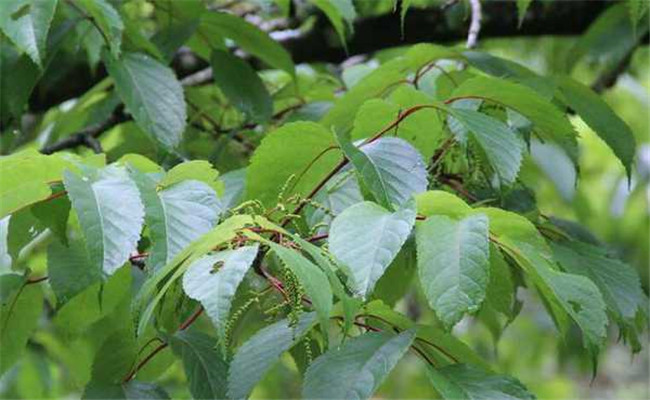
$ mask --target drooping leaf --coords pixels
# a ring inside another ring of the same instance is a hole
[[[521,26],[524,20],[527,11],[532,1],[533,0],[517,0],[517,7],[519,26]]]
[[[124,24],[117,10],[106,0],[78,0],[77,3],[93,20],[101,31],[102,38],[106,38],[107,43],[114,57],[119,57],[121,52],[122,36],[124,29]]]
[[[268,370],[272,366],[279,360],[281,354],[293,347],[311,328],[316,318],[316,314],[312,312],[301,315],[295,326],[291,326],[287,319],[281,320],[259,331],[246,342],[239,347],[231,363],[228,378],[228,398],[235,399],[246,399],[254,387]]]
[[[211,58],[211,62],[215,84],[219,87],[229,100],[231,104],[256,122],[266,122],[271,118],[273,111],[273,103],[269,93],[257,73],[242,59],[224,50],[213,50]]]
[[[64,183],[73,208],[77,214],[85,239],[87,252],[91,263],[90,267],[102,272],[103,277],[110,276],[128,260],[130,253],[136,249],[144,219],[144,209],[136,186],[123,168],[111,166],[101,169],[87,169],[81,176],[68,170],[64,174]]]
[[[95,382],[100,383],[117,384],[121,383],[123,379],[130,371],[137,357],[138,348],[132,327],[128,327],[124,329],[119,328],[110,334],[103,342],[96,353],[92,364],[91,383]]]
[[[241,49],[259,58],[269,65],[275,68],[281,69],[292,75],[294,74],[294,65],[290,55],[280,44],[271,38],[268,34],[246,20],[235,15],[223,12],[210,12],[202,14],[201,21],[201,25],[199,29],[226,38],[233,40]]]
[[[149,56],[141,53],[124,53],[121,58],[105,57],[104,61],[109,74],[114,80],[117,92],[138,125],[143,130],[168,149],[173,149],[178,145],[186,125],[186,107],[183,90],[173,71]]]
[[[416,215],[413,202],[407,203],[405,207],[393,213],[371,202],[362,202],[350,207],[334,219],[332,223],[328,240],[330,250],[335,257],[349,269],[351,274],[355,293],[366,298],[372,291],[376,283],[396,256],[408,237],[415,222]]]
[[[529,119],[542,137],[559,145],[571,158],[575,162],[577,158],[577,147],[576,134],[571,124],[565,115],[553,104],[532,89],[523,85],[496,78],[482,76],[467,80],[454,90],[451,99],[478,98],[512,109]]]
[[[352,22],[356,16],[356,12],[353,4],[351,0],[313,0],[312,3],[322,11],[328,19],[336,32],[343,47],[347,50],[346,27],[351,30],[352,26]]]
[[[576,111],[580,116],[608,145],[619,159],[625,168],[629,179],[636,150],[634,134],[628,125],[617,115],[613,111],[602,98],[586,86],[568,77],[564,76],[556,78],[561,91],[568,106]]]
[[[220,203],[213,189],[203,182],[192,180],[184,180],[159,191],[153,178],[134,170],[130,172],[140,192],[145,208],[145,217],[149,230],[149,234],[153,243],[148,263],[155,271],[169,262],[181,251],[193,241],[209,231],[215,226],[221,213]]]
[[[57,0],[5,0],[0,8],[0,29],[19,49],[27,54],[39,67],[43,67],[45,58],[45,51],[47,38],[50,27],[57,5]]]
[[[223,342],[232,301],[238,287],[257,255],[258,249],[257,245],[243,247],[233,250],[224,250],[211,255],[207,255],[196,261],[188,268],[183,277],[183,289],[188,296],[200,302],[208,314],[219,334],[219,339]]]
[[[513,377],[488,372],[484,370],[474,366],[463,364],[456,364],[437,369],[431,367],[427,369],[431,382],[436,390],[444,399],[455,400],[504,399],[510,400],[521,399],[535,399],[536,397],[526,389],[526,387]]]
[[[485,153],[500,180],[505,184],[510,184],[514,182],[518,174],[522,159],[522,154],[525,145],[523,139],[503,122],[479,112],[471,110],[454,108],[448,108],[449,112],[464,126],[471,132]]]
[[[639,313],[646,314],[648,300],[641,287],[638,275],[631,266],[607,255],[600,247],[578,242],[569,242],[564,244],[553,243],[552,247],[554,255],[563,268],[568,272],[590,278],[600,290],[609,312],[624,331],[634,330],[635,319]]]
[[[43,309],[43,294],[41,288],[37,285],[26,285],[13,291],[13,295],[3,302],[0,308],[0,340],[3,344],[0,347],[0,374],[4,374],[10,367],[20,360],[30,336],[36,328]]]
[[[216,340],[203,333],[195,331],[178,331],[171,339],[171,345],[175,354],[181,358],[189,384],[190,393],[194,399],[220,399],[227,398],[227,379],[229,366],[223,355],[215,348]]]
[[[246,169],[244,168],[238,170],[230,171],[222,175],[220,179],[223,183],[224,188],[223,193],[220,199],[222,203],[223,211],[227,210],[236,206],[240,203],[245,192],[246,176]]]
[[[569,316],[583,332],[583,343],[594,359],[606,336],[607,318],[604,301],[598,288],[591,280],[584,276],[560,272],[553,263],[551,251],[543,238],[536,229],[527,219],[514,213],[494,208],[479,208],[474,211],[487,214],[490,221],[490,230],[496,237],[498,246],[507,254],[515,260],[531,280],[543,298],[560,332],[567,333]]]
[[[386,333],[379,333],[369,332],[349,340],[339,348],[333,349],[317,358],[310,366],[305,375],[305,380],[303,385],[302,396],[309,399],[320,398],[335,398],[342,399],[346,398],[367,399],[371,397],[383,381],[406,352],[415,339],[415,330],[407,330],[396,336]]]
[[[457,222],[445,216],[435,216],[429,217],[417,227],[416,232],[418,259],[418,272],[420,281],[430,305],[447,329],[454,326],[466,312],[472,313],[478,310],[485,297],[489,276],[489,249],[488,220],[485,215],[471,215]]]

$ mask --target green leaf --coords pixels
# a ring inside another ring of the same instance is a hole
[[[396,256],[408,237],[415,222],[416,215],[413,202],[407,203],[404,208],[392,213],[372,202],[362,202],[350,207],[336,217],[332,223],[328,240],[331,253],[344,265],[349,268],[355,293],[365,298],[371,293],[376,283]]]
[[[231,363],[228,378],[228,399],[244,399],[248,397],[254,387],[264,375],[279,359],[281,355],[295,345],[313,326],[316,314],[312,312],[301,315],[295,326],[291,326],[288,320],[284,319],[264,328],[254,335],[238,349]]]
[[[124,53],[121,58],[103,57],[109,74],[115,82],[117,92],[138,125],[142,129],[168,149],[173,149],[179,144],[186,125],[186,107],[183,90],[173,71],[149,56],[141,53]]]
[[[116,384],[112,385],[104,383],[96,383],[92,382],[85,388],[82,399],[94,399],[98,400],[109,399],[140,400],[166,400],[171,398],[160,386],[154,384],[134,381],[130,381],[124,384]]]
[[[522,137],[512,130],[504,123],[494,118],[476,111],[466,109],[454,108],[448,108],[449,114],[454,116],[463,126],[470,131],[485,153],[501,182],[505,184],[511,184],[516,180],[522,161],[522,154],[525,145]]]
[[[345,139],[339,137],[339,141],[344,152],[358,173],[364,186],[370,190],[379,204],[388,209],[392,209],[396,206],[401,207],[411,199],[413,195],[418,194],[425,191],[428,184],[426,167],[419,152],[408,143],[402,139],[390,137],[381,138],[371,143],[361,144],[358,149],[348,142],[344,145]]]
[[[259,76],[250,66],[247,62],[227,51],[216,49],[212,51],[211,61],[213,76],[215,83],[228,99],[232,105],[245,114],[254,121],[262,123],[268,121],[272,117],[273,111],[273,103],[270,95]]]
[[[497,247],[490,245],[490,276],[486,292],[486,296],[484,304],[494,310],[501,313],[511,319],[514,317],[513,312],[513,304],[515,300],[515,288],[511,271],[503,256]]]
[[[427,217],[434,215],[444,215],[454,219],[460,219],[472,212],[472,208],[464,201],[455,195],[450,193],[438,190],[433,191],[428,191],[417,196],[416,197],[417,210],[419,214]]]
[[[44,66],[46,45],[48,33],[56,8],[57,0],[5,0],[0,8],[0,29],[20,50],[24,52],[41,68]]]
[[[444,399],[457,400],[502,399],[514,400],[515,399],[535,399],[535,396],[531,393],[516,379],[512,377],[504,375],[491,373],[474,366],[462,364],[456,364],[437,369],[429,367],[427,370],[433,386]]]
[[[345,21],[349,29],[352,30],[352,21],[356,16],[356,12],[353,4],[351,0],[312,0],[312,4],[321,10],[329,20],[337,34],[341,43],[347,52],[346,28]]]
[[[3,344],[0,347],[0,375],[4,374],[10,367],[20,360],[22,356],[29,338],[37,326],[43,310],[43,294],[39,285],[25,285],[14,291],[12,295],[7,300],[2,302],[0,309],[0,342]]]
[[[118,329],[110,334],[101,345],[95,355],[92,367],[92,372],[91,385],[96,382],[115,384],[121,383],[123,378],[129,373],[137,357],[138,349],[135,337],[131,328]]]
[[[111,52],[114,57],[119,57],[120,55],[122,40],[122,34],[124,30],[124,24],[117,10],[106,0],[77,0],[75,4],[77,4],[84,9],[86,13],[90,16],[99,28],[103,37],[106,41],[106,45],[110,47]]]
[[[293,62],[289,53],[277,42],[271,38],[268,34],[239,16],[222,12],[207,12],[202,15],[200,30],[208,32],[215,35],[233,40],[242,50],[254,55],[272,67],[284,70],[293,76],[295,72]]]
[[[223,194],[220,199],[223,210],[228,210],[238,205],[241,201],[246,189],[246,168],[227,172],[220,177],[224,187]]]
[[[568,242],[563,244],[553,243],[552,247],[554,255],[563,268],[571,273],[587,277],[594,282],[602,294],[608,310],[624,332],[634,329],[635,319],[639,313],[644,314],[647,308],[648,300],[642,289],[638,274],[631,266],[609,256],[599,247],[579,242]]]
[[[517,0],[517,4],[518,22],[520,28],[523,22],[527,11],[532,1],[533,0]]]
[[[649,6],[648,2],[644,0],[626,0],[626,3],[634,30],[636,30],[638,22],[642,20],[648,10]]]
[[[150,256],[147,262],[155,271],[168,263],[189,244],[211,230],[216,224],[221,213],[221,207],[218,199],[213,189],[203,182],[192,180],[184,180],[174,184],[162,190],[157,190],[158,186],[153,178],[132,169],[131,175],[139,189],[145,208],[145,218],[153,244],[150,252]]]
[[[556,143],[576,162],[577,158],[577,147],[576,134],[571,124],[565,115],[547,99],[539,95],[531,88],[501,79],[482,76],[467,80],[454,90],[451,99],[479,98],[514,110],[521,114],[531,121],[542,137]]]
[[[336,144],[333,135],[321,125],[311,122],[297,122],[286,124],[267,135],[255,152],[247,169],[246,198],[259,200],[266,206],[274,206],[281,189],[293,174],[296,180],[289,187],[285,194],[286,198],[294,194],[307,195],[334,167],[340,158],[340,152],[335,149]]]
[[[126,171],[122,168],[111,166],[101,169],[90,169],[90,166],[81,176],[68,170],[64,174],[64,183],[73,208],[77,214],[86,242],[86,249],[91,263],[90,267],[100,271],[104,277],[111,275],[127,261],[131,253],[137,249],[137,245],[143,225],[144,209],[136,186],[130,179]]]
[[[322,121],[323,125],[329,128],[333,128],[338,132],[344,132],[350,130],[356,114],[363,103],[370,99],[380,97],[386,94],[388,89],[395,86],[395,84],[423,66],[442,59],[458,59],[463,57],[453,49],[431,44],[420,44],[412,47],[403,55],[387,62],[369,74],[340,98],[325,116]]]
[[[407,330],[396,336],[388,333],[379,333],[369,332],[349,340],[339,348],[331,350],[317,358],[309,367],[305,375],[302,393],[302,397],[312,399],[319,398],[323,399],[330,398],[346,399],[344,398],[366,399],[370,398],[409,348],[415,337],[415,330]]]
[[[474,211],[487,214],[490,220],[490,230],[496,237],[498,246],[517,262],[534,284],[541,295],[561,333],[566,333],[568,328],[568,317],[574,320],[583,333],[583,342],[585,347],[591,354],[594,360],[606,337],[607,318],[604,301],[598,287],[589,279],[584,276],[560,272],[553,263],[551,251],[543,238],[536,229],[527,219],[514,213],[494,208],[479,208]]]
[[[227,388],[227,378],[229,366],[224,357],[219,351],[215,349],[215,339],[203,333],[194,331],[178,331],[171,339],[171,343],[174,353],[182,359],[185,372],[189,385],[190,392],[195,399],[222,399],[227,398],[226,392]]]
[[[47,199],[52,193],[49,183],[61,179],[63,171],[69,164],[57,155],[46,156],[31,150],[0,158],[0,174],[3,180],[0,190],[0,218],[39,201]]]
[[[67,245],[57,241],[51,242],[48,248],[47,257],[48,272],[49,282],[56,296],[58,305],[61,306],[93,284],[101,281],[102,277],[101,270],[93,267],[86,251],[86,246],[83,240],[70,240]]]
[[[569,77],[563,76],[556,79],[559,84],[559,88],[567,105],[578,113],[588,126],[605,141],[619,159],[625,168],[629,179],[631,175],[633,161],[636,150],[635,136],[629,126],[617,115],[613,111],[605,101],[588,87]]]
[[[168,171],[158,184],[161,188],[165,188],[186,180],[194,180],[203,182],[212,187],[217,194],[221,194],[223,190],[223,185],[218,179],[219,173],[207,160],[191,160],[178,164]]]
[[[351,206],[364,200],[359,185],[357,178],[353,170],[348,169],[337,174],[329,180],[325,186],[313,198],[315,202],[323,206],[325,208],[309,206],[306,209],[306,221],[311,228],[321,224],[322,228],[319,231],[328,229],[332,218]]]
[[[310,298],[312,302],[321,324],[324,333],[328,331],[330,313],[332,306],[332,290],[328,278],[324,272],[310,261],[295,250],[290,249],[269,241],[269,245],[273,251],[295,275],[300,283],[305,288],[305,294]]]
[[[466,312],[473,313],[478,310],[485,297],[489,276],[489,243],[488,220],[485,215],[471,215],[457,222],[445,216],[430,216],[416,228],[416,235],[418,258],[418,275],[425,294],[430,305],[446,328],[450,329],[461,319]]]
[[[225,333],[232,301],[239,286],[258,253],[258,245],[242,247],[234,250],[224,250],[211,255],[207,255],[194,262],[185,272],[183,278],[183,289],[187,295],[201,303],[217,330],[220,342],[225,346]]]

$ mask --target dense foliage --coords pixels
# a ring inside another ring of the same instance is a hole
[[[542,303],[561,337],[578,338],[595,375],[600,353],[611,338],[623,340],[633,353],[640,352],[648,321],[648,301],[638,272],[580,224],[539,211],[535,201],[537,171],[556,171],[558,193],[569,196],[581,174],[577,123],[584,124],[599,136],[625,169],[621,182],[633,188],[648,180],[648,160],[639,160],[634,130],[600,96],[640,42],[647,41],[646,2],[631,1],[608,6],[569,50],[570,55],[552,75],[542,75],[514,61],[474,49],[425,43],[384,50],[335,68],[318,62],[296,65],[278,35],[268,33],[276,18],[295,18],[302,24],[283,31],[286,36],[310,29],[315,15],[325,14],[341,47],[349,41],[358,15],[392,15],[406,25],[412,1],[367,2],[347,0],[213,2],[207,1],[7,0],[0,3],[0,118],[1,128],[0,187],[0,375],[5,396],[28,396],[33,380],[57,380],[54,398],[72,393],[87,398],[165,398],[190,395],[194,398],[247,398],[279,361],[291,356],[301,379],[299,393],[305,398],[371,398],[409,350],[418,356],[430,380],[431,393],[444,398],[534,398],[533,392],[459,338],[454,328],[468,318],[488,328],[496,339],[520,314],[523,301]],[[73,63],[71,54],[94,71],[92,87],[43,107],[42,93],[49,93]],[[571,75],[580,60],[598,59],[610,80],[591,87]],[[531,1],[518,0],[518,20],[525,26]],[[201,67],[188,72],[178,63],[179,54],[191,57]],[[184,388],[166,384],[169,377],[181,374]],[[443,7],[462,11],[464,2],[451,2]],[[419,319],[423,307],[431,310],[429,318]],[[477,41],[470,27],[469,47]],[[471,0],[466,12],[477,13]],[[607,43],[614,31],[619,41]]]

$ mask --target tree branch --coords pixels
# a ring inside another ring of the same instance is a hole
[[[478,38],[481,28],[482,14],[482,10],[480,0],[469,0],[471,8],[471,21],[468,34],[466,45],[466,49],[472,49],[476,48],[478,42]]]

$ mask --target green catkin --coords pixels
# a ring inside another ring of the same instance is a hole
[[[230,343],[232,331],[233,328],[238,319],[254,304],[257,303],[259,304],[259,294],[257,294],[243,304],[233,313],[228,321],[225,326],[224,343]]]
[[[282,274],[289,302],[288,303],[288,318],[292,326],[296,324],[302,311],[302,298],[304,294],[304,289],[303,289],[294,273],[283,263]]]
[[[305,336],[303,339],[303,345],[305,349],[305,351],[307,362],[307,366],[311,365],[313,361],[313,355],[311,346],[309,336]]]
[[[282,186],[278,195],[278,204],[283,204],[284,202],[284,198],[288,189],[290,184],[296,179],[296,175],[292,173]]]

